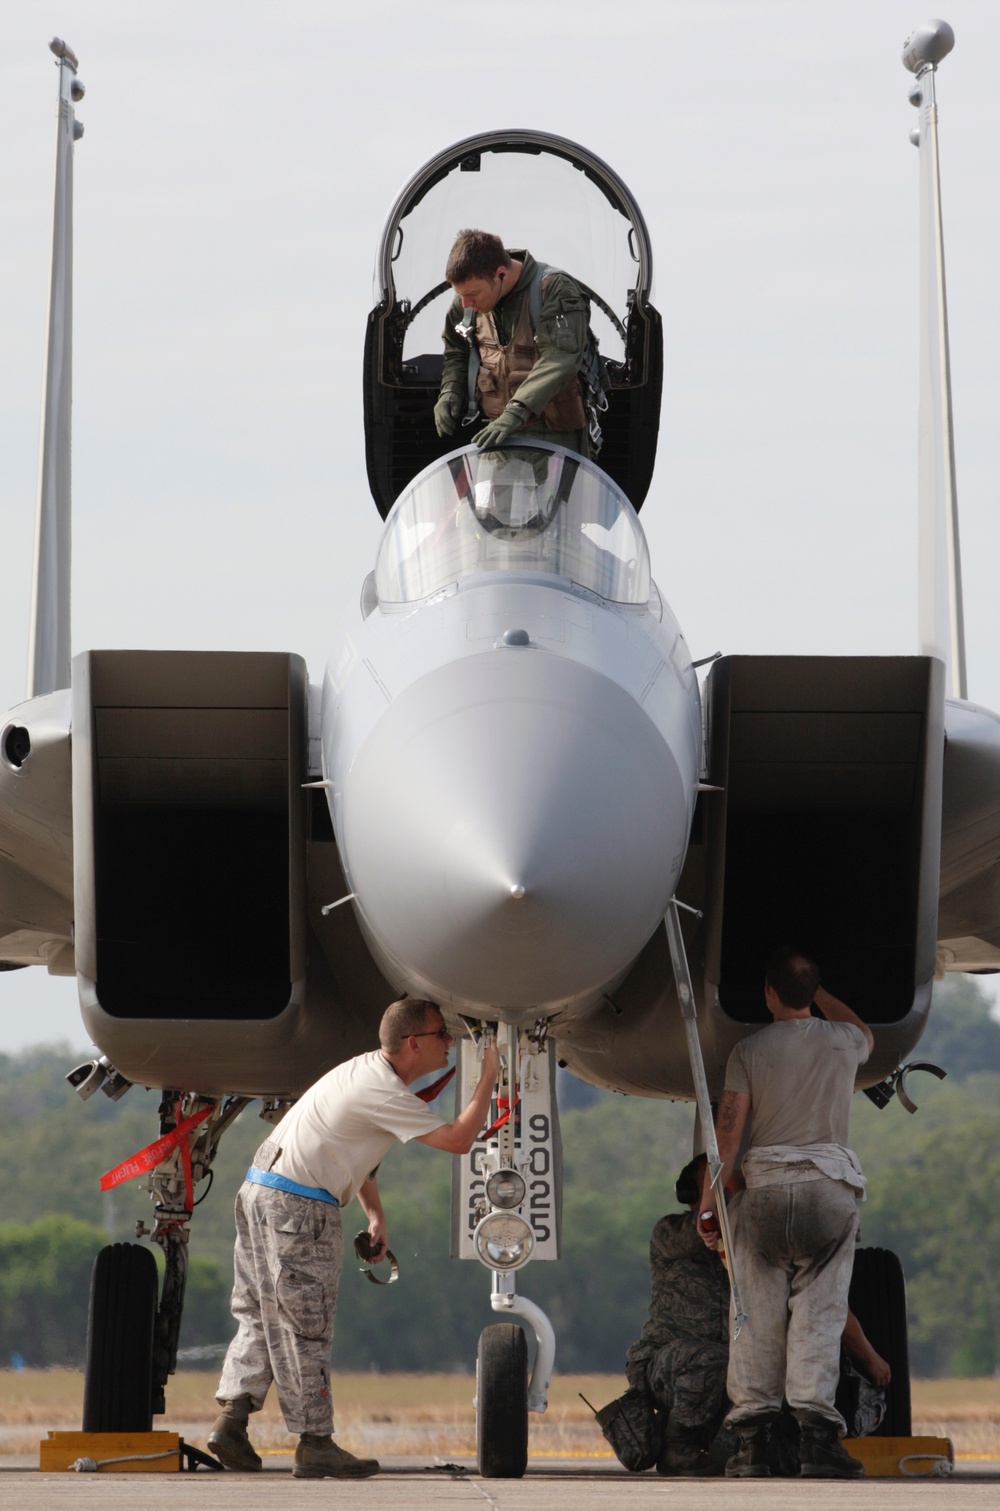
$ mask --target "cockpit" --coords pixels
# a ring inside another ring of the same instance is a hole
[[[460,228],[477,226],[500,235],[509,248],[528,248],[537,259],[572,276],[589,301],[591,328],[599,342],[607,386],[600,465],[638,510],[646,497],[655,461],[662,379],[662,326],[652,299],[652,253],[642,212],[624,182],[604,161],[577,143],[542,132],[518,129],[484,133],[453,144],[417,171],[400,192],[383,228],[376,260],[375,305],[369,316],[364,361],[366,462],[372,494],[383,518],[417,474],[455,447],[455,438],[438,439],[432,418],[443,369],[442,331],[454,293],[443,275],[448,253]]]
[[[546,445],[521,445],[483,452],[462,449],[427,467],[401,494],[387,521],[375,568],[375,588],[381,605],[418,602],[474,574],[501,573],[555,577],[616,604],[645,605],[651,592],[648,549],[638,517],[626,497],[600,468],[573,453]]]

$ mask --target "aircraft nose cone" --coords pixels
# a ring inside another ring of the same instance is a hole
[[[638,704],[622,688],[592,670],[543,653],[503,650],[450,663],[414,684],[389,706],[355,760],[342,790],[345,852],[364,923],[409,987],[455,1005],[550,1009],[608,983],[633,960],[664,914],[683,855],[687,828],[686,788],[671,750]]]

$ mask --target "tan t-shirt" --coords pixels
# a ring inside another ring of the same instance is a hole
[[[407,1142],[444,1125],[445,1120],[410,1090],[378,1050],[347,1061],[319,1079],[288,1112],[269,1137],[281,1150],[272,1170],[301,1185],[324,1188],[344,1206],[370,1176],[395,1141]]]
[[[764,1146],[848,1145],[849,1116],[857,1069],[868,1059],[868,1042],[858,1026],[810,1017],[773,1023],[734,1046],[727,1064],[725,1090],[751,1095],[751,1149]]]

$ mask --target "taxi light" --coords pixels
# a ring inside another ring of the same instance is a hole
[[[495,1271],[506,1272],[516,1270],[525,1264],[531,1255],[535,1241],[530,1227],[524,1218],[514,1212],[498,1211],[488,1215],[479,1223],[474,1235],[474,1244],[478,1257],[485,1266]]]
[[[504,1209],[513,1209],[521,1206],[526,1193],[525,1181],[519,1173],[511,1169],[504,1169],[495,1172],[486,1182],[486,1195],[493,1207]]]

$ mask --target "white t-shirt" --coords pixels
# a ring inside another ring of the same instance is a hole
[[[776,1146],[848,1145],[849,1118],[857,1069],[869,1059],[868,1043],[861,1029],[851,1023],[808,1018],[777,1021],[736,1044],[727,1063],[725,1090],[751,1094],[751,1147]]]
[[[283,1118],[269,1137],[281,1150],[272,1170],[302,1185],[324,1188],[344,1206],[374,1171],[396,1139],[404,1143],[442,1127],[446,1120],[410,1091],[380,1051],[374,1051],[342,1063],[313,1084]]]

